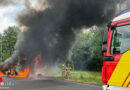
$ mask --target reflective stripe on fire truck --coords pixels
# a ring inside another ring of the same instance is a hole
[[[127,51],[127,52],[123,54],[117,65],[110,78],[107,84],[110,85],[119,86],[126,87],[130,87],[130,50]]]

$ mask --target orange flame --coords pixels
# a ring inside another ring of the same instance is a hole
[[[22,72],[23,71],[18,72],[18,75],[15,75],[14,72],[16,71],[12,70],[10,75],[9,76],[10,77],[21,78],[25,78],[29,75],[30,71],[29,67],[25,67],[24,71]],[[2,72],[3,71],[0,71],[0,75],[3,76],[7,76],[7,75]]]
[[[0,70],[0,76],[6,76],[18,78],[28,78],[33,77],[33,74],[30,73],[30,69],[28,65],[28,67],[25,66],[24,71],[19,71],[17,76],[16,74],[15,76],[15,72],[16,71],[12,70],[10,75],[7,75]],[[34,69],[35,71],[39,69],[40,67],[40,62],[38,61],[41,61],[42,57],[41,58],[41,54],[39,54],[34,58],[35,64],[35,68]],[[22,59],[25,61],[29,60],[25,57]],[[14,66],[9,67],[12,68]],[[5,62],[5,64],[6,64],[6,63]]]

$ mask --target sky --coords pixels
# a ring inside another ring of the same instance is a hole
[[[21,14],[20,13],[24,7],[22,4],[17,4],[19,5],[13,5],[2,7],[0,7],[0,33],[3,33],[4,30],[8,28],[8,26],[16,26],[16,22],[17,14]]]

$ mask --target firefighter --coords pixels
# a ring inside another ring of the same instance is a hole
[[[66,73],[66,68],[65,64],[62,64],[62,77],[65,77]]]
[[[70,74],[71,66],[68,64],[66,68],[66,78],[69,79],[70,78]]]

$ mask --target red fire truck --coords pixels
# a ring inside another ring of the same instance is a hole
[[[118,16],[113,19],[111,23],[110,22],[104,32],[103,43],[102,49],[103,53],[104,61],[103,59],[102,76],[102,80],[103,84],[107,85],[107,87],[112,86],[123,87],[129,89],[130,89],[130,8],[127,9],[121,12]],[[118,88],[117,90],[119,90]],[[125,90],[124,88],[123,90]]]

